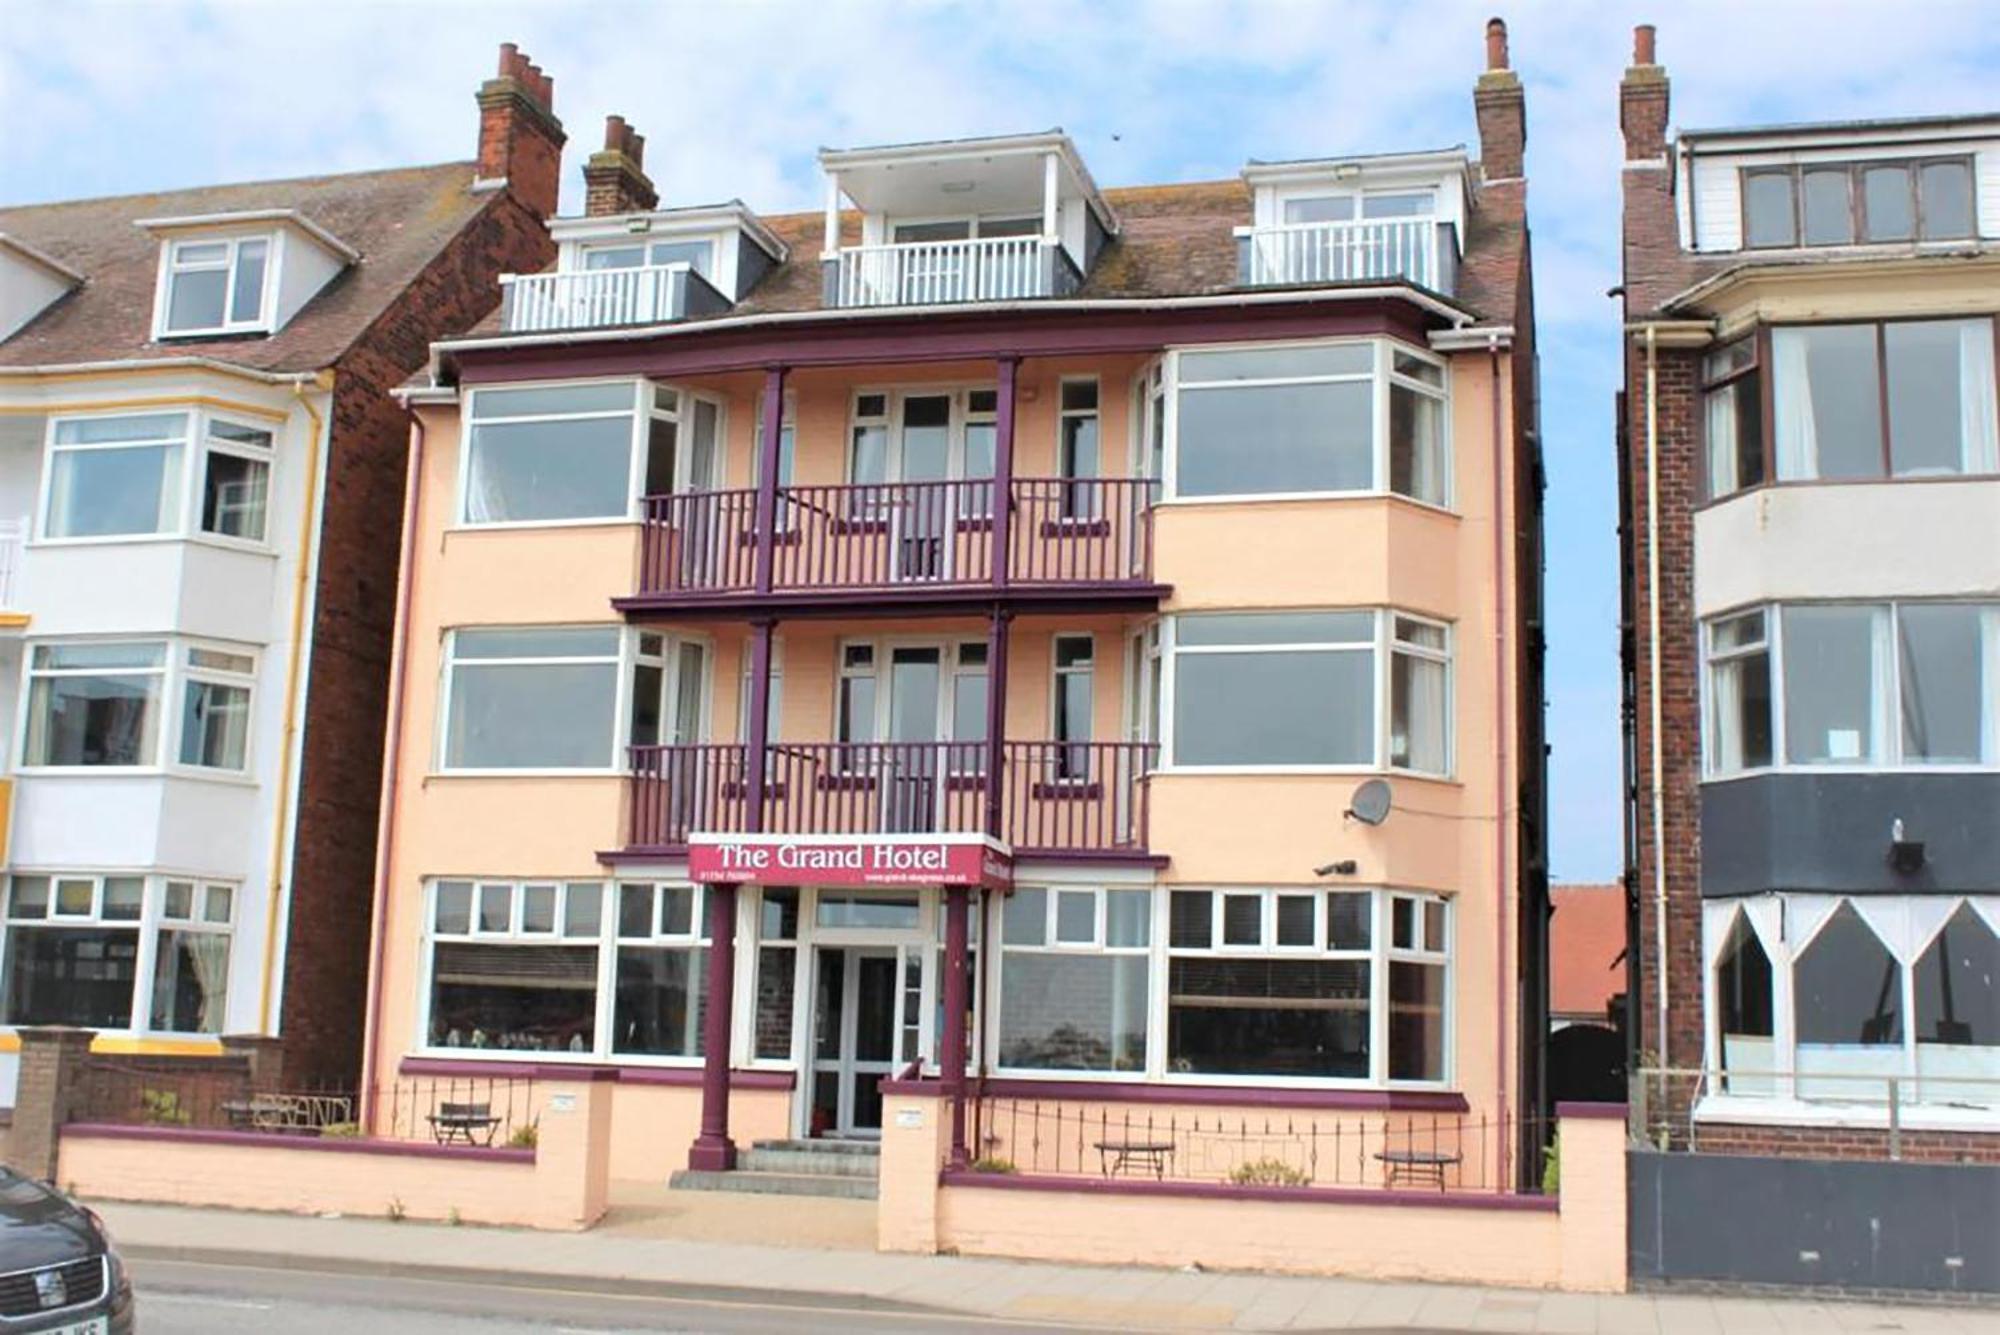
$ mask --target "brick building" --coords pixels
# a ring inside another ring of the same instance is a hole
[[[2000,461],[1996,460],[1994,318],[2000,304],[2000,114],[1669,131],[1669,84],[1646,27],[1622,83],[1625,378],[1619,414],[1635,1040],[1641,1066],[1674,1071],[1647,1082],[1658,1130],[1704,1149],[1796,1155],[2000,1160],[2000,623]]]
[[[5,735],[6,893],[0,1012],[0,1101],[12,1102],[17,1025],[74,1025],[97,1030],[96,1051],[159,1057],[215,1053],[223,1033],[280,1037],[292,1082],[353,1080],[359,1051],[387,680],[409,420],[388,392],[423,362],[432,340],[471,327],[497,303],[497,275],[547,262],[563,138],[547,76],[510,46],[480,90],[476,161],[0,209],[0,735]]]

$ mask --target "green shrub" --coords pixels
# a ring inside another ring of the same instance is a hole
[[[1007,1175],[1017,1174],[1018,1169],[1011,1160],[995,1156],[984,1156],[972,1161],[969,1167],[971,1172]]]
[[[1308,1174],[1279,1159],[1265,1158],[1239,1164],[1229,1175],[1229,1183],[1241,1186],[1268,1186],[1301,1187],[1309,1185],[1311,1180]]]
[[[357,1139],[361,1137],[361,1129],[358,1122],[347,1121],[323,1124],[319,1129],[320,1137],[326,1139]]]
[[[538,1124],[531,1123],[516,1128],[507,1139],[506,1147],[512,1149],[535,1149],[538,1145]]]
[[[1542,1193],[1551,1195],[1560,1194],[1560,1131],[1552,1139],[1548,1148],[1541,1183]]]
[[[192,1122],[192,1115],[183,1105],[178,1091],[155,1089],[141,1089],[140,1094],[140,1105],[143,1118],[150,1125],[186,1126]]]

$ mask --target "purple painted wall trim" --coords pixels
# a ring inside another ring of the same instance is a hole
[[[979,1082],[981,1096],[1020,1099],[1057,1099],[1114,1103],[1170,1104],[1262,1108],[1302,1108],[1459,1113],[1470,1111],[1464,1095],[1449,1091],[1383,1090],[1322,1090],[1257,1087],[1206,1086],[1054,1080],[1014,1077],[989,1077]]]
[[[942,1081],[899,1076],[881,1079],[878,1083],[879,1091],[884,1095],[896,1095],[909,1097],[942,1098],[946,1091]]]
[[[1359,1188],[1273,1187],[1242,1187],[1220,1183],[1191,1183],[945,1171],[940,1173],[940,1183],[948,1187],[1084,1194],[1203,1199],[1227,1201],[1274,1201],[1311,1205],[1358,1205],[1398,1208],[1557,1212],[1560,1204],[1557,1197],[1450,1191],[1411,1190],[1395,1191]]]
[[[691,325],[667,335],[447,352],[444,374],[470,384],[548,377],[636,374],[662,377],[757,369],[993,359],[1005,355],[1041,357],[1156,351],[1166,346],[1257,339],[1386,333],[1422,345],[1425,331],[1446,322],[1399,298],[1358,298],[1336,304],[1257,302],[1234,307],[1114,310],[1049,310],[1012,313],[929,311],[898,318],[857,320],[834,315],[825,321],[707,331]]]
[[[444,1147],[413,1142],[338,1138],[333,1139],[217,1130],[195,1130],[115,1124],[74,1123],[63,1127],[63,1137],[131,1140],[244,1147],[263,1149],[450,1159],[534,1166],[535,1150],[494,1147]]]
[[[700,1067],[676,1068],[625,1065],[568,1065],[413,1057],[404,1057],[398,1065],[398,1074],[454,1078],[498,1078],[529,1079],[550,1082],[591,1082],[610,1081],[640,1085],[701,1086],[703,1072]],[[730,1084],[736,1088],[789,1090],[796,1086],[796,1074],[789,1071],[733,1071]]]
[[[1595,1119],[1625,1121],[1628,1116],[1628,1105],[1624,1103],[1570,1101],[1557,1103],[1555,1110],[1558,1119]]]

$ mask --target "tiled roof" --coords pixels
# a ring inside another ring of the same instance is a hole
[[[459,231],[501,192],[473,192],[474,164],[460,163],[213,187],[0,209],[0,231],[26,242],[83,275],[86,281],[0,345],[0,368],[198,355],[267,371],[311,371],[330,366]],[[155,341],[150,337],[160,240],[133,224],[138,219],[293,208],[356,250],[361,256],[314,297],[285,327],[273,334]]]
[[[1605,1016],[1611,999],[1625,989],[1626,903],[1621,885],[1571,884],[1551,887],[1553,910],[1550,928],[1550,1007],[1553,1017]]]
[[[1077,297],[1083,299],[1155,298],[1239,291],[1236,228],[1252,221],[1251,190],[1240,178],[1221,181],[1111,188],[1101,192],[1120,220],[1121,232],[1106,243]],[[1526,242],[1525,187],[1518,180],[1475,190],[1455,301],[1493,324],[1512,321]],[[764,224],[789,247],[789,255],[732,309],[731,315],[816,312],[823,309],[821,270],[825,215],[813,212],[761,216]],[[849,210],[842,218],[842,244],[860,243],[860,214]],[[493,336],[503,332],[497,309],[467,335],[471,337]]]

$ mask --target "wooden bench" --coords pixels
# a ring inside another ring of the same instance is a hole
[[[1099,1141],[1094,1144],[1100,1154],[1101,1169],[1105,1177],[1148,1171],[1158,1180],[1163,1180],[1175,1146],[1170,1142],[1128,1141]]]
[[[501,1120],[491,1112],[491,1104],[482,1102],[441,1102],[436,1112],[426,1115],[438,1145],[461,1143],[468,1145],[490,1146]]]
[[[1385,1165],[1386,1186],[1394,1187],[1399,1177],[1406,1180],[1429,1183],[1441,1191],[1446,1188],[1446,1171],[1462,1162],[1462,1157],[1458,1152],[1415,1150],[1385,1150],[1375,1153],[1373,1157]]]

